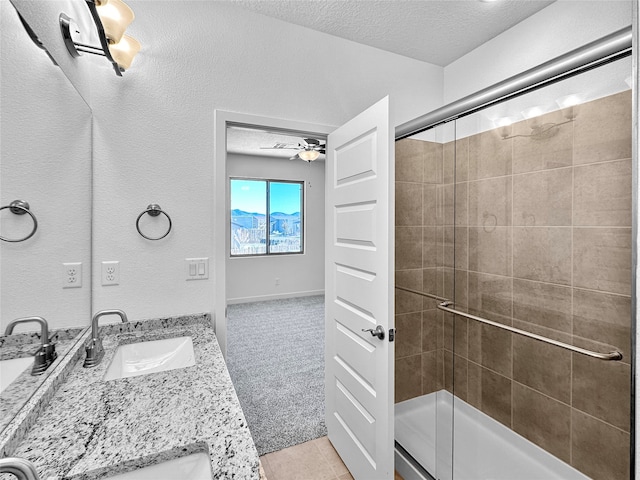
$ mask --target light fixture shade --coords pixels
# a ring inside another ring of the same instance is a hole
[[[577,94],[572,94],[556,99],[556,102],[561,109],[563,116],[568,119],[571,120],[575,119],[579,111],[580,105],[583,101],[582,95]]]
[[[521,112],[522,115],[527,121],[528,126],[533,129],[539,127],[542,121],[540,117],[544,114],[548,112],[549,108],[540,105],[526,109]]]
[[[309,162],[315,160],[319,157],[320,153],[318,151],[314,150],[303,150],[298,153],[298,156],[304,160]]]
[[[512,134],[512,126],[514,119],[511,117],[500,117],[502,118],[497,118],[493,120],[494,126],[499,129],[500,136],[504,139]]]
[[[110,0],[104,1],[99,5],[96,3],[96,9],[99,15],[107,38],[110,43],[119,43],[123,36],[126,29],[135,17],[133,12],[130,7],[121,0]]]
[[[121,69],[126,70],[129,68],[135,56],[141,48],[141,44],[134,38],[125,34],[119,43],[109,45],[109,50],[113,59]]]

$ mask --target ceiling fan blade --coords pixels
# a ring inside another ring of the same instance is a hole
[[[299,158],[298,154],[295,155],[289,158],[289,160],[293,160],[300,159],[300,156]]]
[[[280,143],[277,143],[273,145],[275,146],[269,147],[260,147],[260,149],[291,149],[298,150],[301,148],[297,145]]]
[[[309,145],[313,145],[315,146],[320,144],[320,141],[316,139],[308,138],[304,138],[306,139],[302,139]]]
[[[326,154],[326,152],[325,148],[322,148],[317,151],[322,154]]]

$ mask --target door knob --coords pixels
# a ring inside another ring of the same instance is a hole
[[[378,326],[374,329],[371,328],[367,329],[362,329],[363,332],[370,332],[372,336],[377,336],[380,340],[384,340],[385,336],[385,331],[382,325],[376,325]]]

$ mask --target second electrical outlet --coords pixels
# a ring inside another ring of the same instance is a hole
[[[102,261],[101,277],[103,286],[114,285],[119,285],[119,261]]]

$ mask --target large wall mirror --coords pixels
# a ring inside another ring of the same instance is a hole
[[[0,208],[18,200],[29,203],[29,211],[7,208],[0,210],[0,235],[6,240],[0,241],[0,379],[0,431],[5,427],[61,360],[84,328],[90,324],[91,310],[92,117],[91,108],[57,65],[31,39],[12,4],[5,0],[0,0],[1,41],[0,136]],[[58,358],[42,375],[31,375],[32,356],[42,344],[40,323],[32,321],[16,325],[11,335],[4,335],[7,325],[16,318],[43,317],[48,322],[48,334],[56,345]]]

